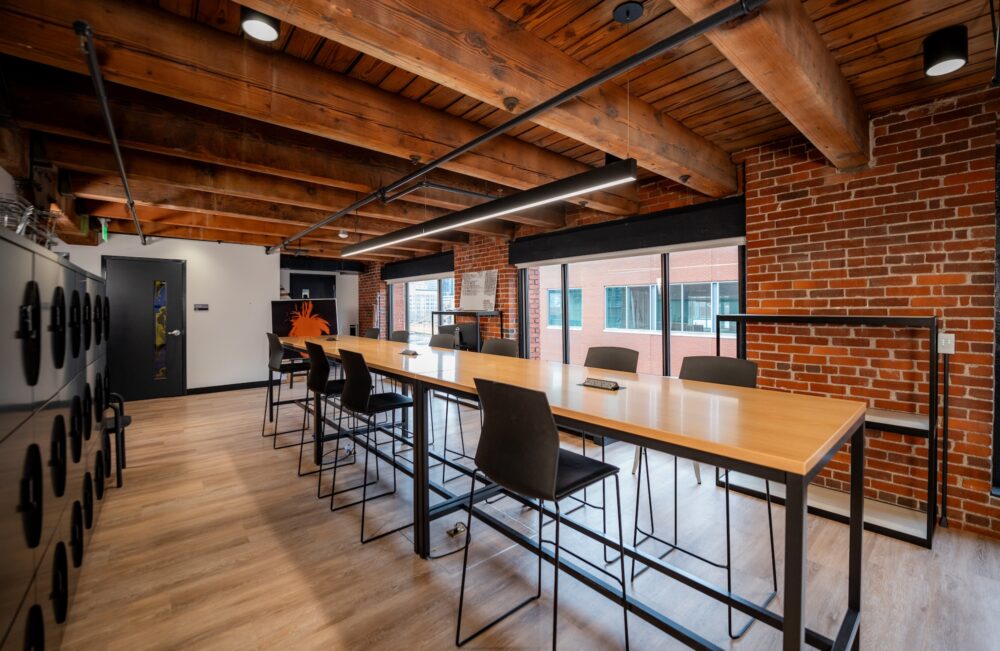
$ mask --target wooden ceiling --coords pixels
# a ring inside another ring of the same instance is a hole
[[[201,84],[194,74],[145,84],[139,74],[115,76],[114,52],[106,57],[110,64],[111,95],[131,175],[135,174],[142,219],[163,234],[223,239],[227,232],[272,243],[406,171],[405,155],[423,159],[461,140],[463,123],[492,127],[511,117],[507,111],[305,29],[282,22],[279,39],[270,45],[243,39],[247,70],[260,58],[285,55],[360,83],[350,87],[362,109],[376,100],[359,94],[369,86],[410,101],[400,111],[419,104],[429,109],[412,120],[434,125],[436,132],[418,134],[438,147],[419,151],[413,143],[366,143],[363,132],[341,137],[342,120],[327,128],[297,109],[267,105],[256,113],[239,105],[249,103],[234,85],[231,98],[215,100],[165,92],[170,84]],[[992,76],[993,52],[988,0],[805,0],[801,3],[865,115],[986,84]],[[643,102],[729,154],[797,133],[799,129],[724,54],[703,35],[615,80],[642,107]],[[68,171],[83,210],[117,219],[125,216],[106,148],[102,153],[96,112],[85,84],[65,73],[42,72],[7,59],[4,69],[13,116],[22,126],[44,132],[53,164]],[[610,14],[620,0],[477,0],[591,70],[598,71],[692,23],[681,10],[702,0],[644,0],[644,16],[627,27],[614,22]],[[515,140],[499,142],[495,151],[439,175],[435,181],[499,195],[604,162],[604,150],[531,122],[508,132]],[[337,256],[342,243],[336,232],[346,226],[352,242],[478,202],[468,196],[426,191],[394,204],[378,205],[303,242],[303,248],[318,255]],[[969,26],[970,63],[957,74],[928,79],[922,71],[922,39],[935,30],[958,22]],[[168,13],[240,39],[239,5],[231,0],[137,0],[134,4]],[[63,65],[70,50],[45,49],[30,40],[26,23],[0,19],[0,48],[6,54],[81,72],[82,59]],[[381,260],[431,253],[467,236],[457,234],[449,240],[416,241],[405,248],[382,251],[368,259]],[[635,210],[635,195],[623,194],[594,198],[589,207],[620,215]],[[185,129],[174,129],[175,147],[155,143],[158,132],[141,124],[183,122]],[[559,210],[514,219],[544,229],[563,225]],[[86,111],[64,117],[50,107],[62,95]],[[233,141],[202,145],[182,133],[207,134],[221,131]],[[207,47],[182,63],[181,72],[200,71],[211,49]],[[25,0],[0,15],[33,15]],[[483,227],[492,234],[510,234],[513,222]],[[73,3],[45,0],[40,13]],[[99,49],[109,36],[96,27]],[[497,160],[509,161],[511,169],[498,169]],[[100,6],[103,0],[83,0],[80,4]],[[162,100],[163,93],[190,101]],[[326,98],[302,97],[322,105]],[[334,162],[323,164],[326,150]],[[366,176],[360,166],[377,171]]]

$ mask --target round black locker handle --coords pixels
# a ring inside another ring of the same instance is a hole
[[[82,323],[83,329],[83,344],[84,350],[89,350],[91,346],[92,316],[91,301],[89,292],[84,294],[83,305]]]
[[[82,455],[83,439],[83,418],[81,402],[79,396],[74,396],[71,403],[70,428],[69,436],[72,461],[79,464]]]
[[[103,309],[101,296],[97,295],[94,299],[93,317],[94,329],[94,335],[95,345],[98,346],[101,344],[103,333]]]
[[[88,383],[84,387],[83,404],[83,430],[84,440],[90,440],[92,431],[92,421],[93,407],[92,392],[90,384]]]
[[[71,525],[71,536],[70,543],[73,567],[78,568],[82,565],[84,552],[84,533],[83,510],[80,501],[74,501],[72,508]]]
[[[45,651],[45,627],[43,614],[40,606],[35,604],[29,609],[25,624],[24,651]]]
[[[54,494],[58,497],[62,497],[65,491],[68,461],[67,456],[67,436],[64,417],[60,414],[54,418],[51,436],[49,465]]]
[[[62,287],[56,287],[52,301],[49,330],[51,335],[52,355],[55,368],[60,370],[64,366],[66,347],[66,335],[67,327],[65,294]]]
[[[42,459],[39,447],[33,443],[27,448],[22,475],[20,482],[20,498],[17,511],[21,513],[23,528],[27,546],[32,549],[38,546],[41,538],[43,510],[42,471]]]
[[[95,453],[94,474],[94,492],[97,499],[102,500],[104,496],[105,490],[104,456],[103,451],[99,450]]]
[[[71,350],[74,359],[80,356],[80,352],[82,319],[81,312],[80,296],[78,290],[73,290],[70,303],[68,327],[69,325]]]
[[[89,471],[84,474],[82,497],[83,503],[84,526],[88,529],[92,528],[93,524],[93,480]]]
[[[53,603],[53,612],[55,621],[60,624],[65,622],[68,608],[69,590],[69,577],[67,553],[65,544],[60,541],[56,546],[53,558],[52,577],[52,590],[49,596]]]
[[[35,281],[29,281],[25,287],[22,303],[19,308],[17,338],[21,339],[22,357],[22,363],[26,381],[29,386],[35,386],[38,382],[41,351],[40,299],[38,285]]]

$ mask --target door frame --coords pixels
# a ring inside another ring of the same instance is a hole
[[[181,302],[181,367],[182,371],[181,384],[181,395],[188,395],[186,355],[187,351],[186,341],[187,329],[186,294],[186,260],[182,259],[111,255],[101,255],[101,274],[107,284],[108,280],[107,269],[107,260],[113,260],[139,262],[160,262],[179,263],[182,283]]]

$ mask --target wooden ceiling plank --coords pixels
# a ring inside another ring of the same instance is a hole
[[[869,160],[868,120],[849,83],[799,0],[771,0],[754,17],[706,34],[709,41],[803,133],[837,168],[847,168],[865,164]],[[692,20],[699,20],[728,4],[728,0],[672,0],[674,6]]]
[[[340,0],[333,4],[320,0],[300,0],[292,5],[284,0],[241,0],[245,4],[304,29],[318,33],[492,105],[503,108],[507,98],[516,97],[522,111],[593,75],[592,70],[502,15],[477,2],[412,4],[406,0],[381,0],[378,11],[371,11],[367,0]],[[736,170],[727,153],[635,97],[628,103],[624,89],[609,82],[537,117],[536,122],[592,146],[624,158],[628,129],[635,133],[630,153],[644,167],[717,197],[736,192]]]
[[[72,0],[9,0],[0,7],[0,52],[83,73],[86,67],[70,24],[77,19],[87,20],[95,30],[97,47],[103,59],[102,70],[106,79],[221,110],[405,158],[416,155],[424,161],[442,154],[482,133],[482,128],[344,76],[324,72],[294,58],[248,46],[243,40],[153,8],[115,0],[82,4]],[[587,170],[587,166],[503,136],[448,164],[446,168],[519,188],[530,188]],[[617,214],[629,214],[635,210],[634,187],[598,193],[588,205]]]

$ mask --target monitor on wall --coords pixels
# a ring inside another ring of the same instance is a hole
[[[272,332],[280,336],[314,336],[333,335],[337,334],[337,308],[336,299],[293,299],[271,301],[272,321]]]

